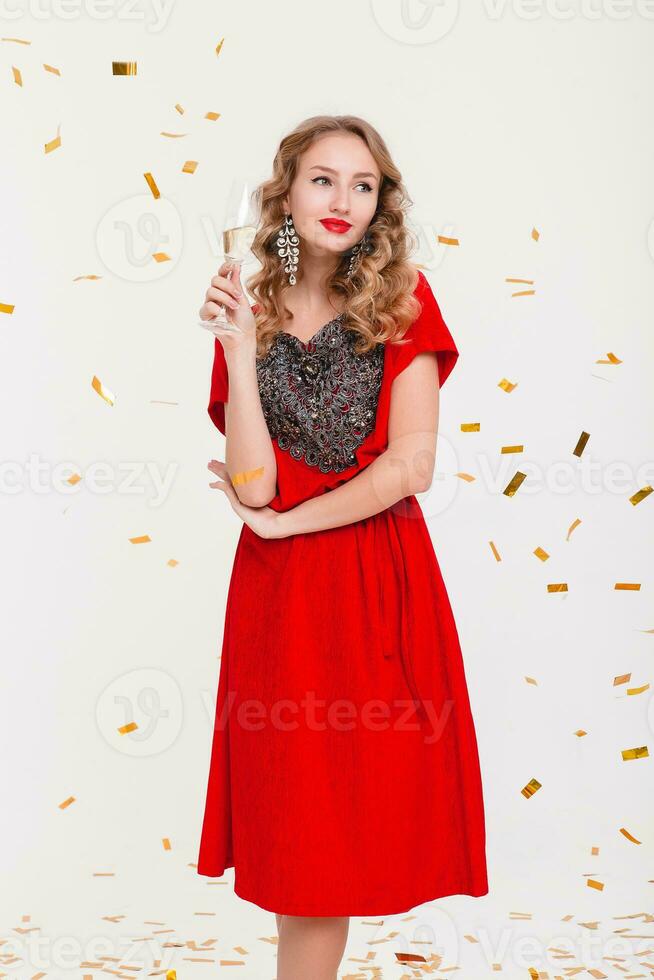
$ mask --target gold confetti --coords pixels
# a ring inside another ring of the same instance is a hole
[[[137,62],[128,62],[112,61],[112,74],[115,76],[136,76],[137,72]]]
[[[153,258],[158,262],[171,261],[170,257],[167,253],[163,252],[153,252]]]
[[[148,172],[144,174],[145,179],[148,184],[154,198],[156,199],[160,199],[160,192],[154,179],[151,173]]]
[[[185,162],[182,168],[182,173],[188,173],[193,174],[198,166],[198,161],[189,160]]]
[[[235,485],[249,482],[252,480],[263,477],[264,472],[264,468],[263,466],[256,469],[235,474],[232,480],[232,484]]]
[[[502,560],[496,547],[493,541],[490,541],[489,544],[493,553],[495,557],[498,562]]]
[[[0,303],[0,313],[12,314],[15,308],[14,304],[8,304]]]
[[[587,444],[589,437],[589,433],[583,432],[583,430],[576,445],[574,449],[572,453],[580,458]]]
[[[129,539],[130,542],[136,544],[144,543],[148,543],[151,541],[151,537],[147,534],[136,537],[130,538]]]
[[[549,554],[540,547],[538,547],[533,551],[534,555],[538,557],[541,561],[545,561],[549,559]]]
[[[171,567],[176,567],[179,563],[179,561],[172,558],[168,560],[167,565]]]
[[[179,114],[183,115],[185,111],[181,105],[180,104],[176,104],[175,106],[176,112],[177,110]]]
[[[511,297],[513,298],[515,297],[535,295],[535,290],[522,290],[511,293]]]
[[[639,591],[641,587],[641,583],[618,583],[620,582],[614,584],[614,590],[622,590]]]
[[[614,353],[608,351],[607,355],[607,359],[599,359],[594,363],[601,364],[610,364],[615,365],[623,363]]]
[[[89,274],[87,275],[83,275],[75,277],[72,281],[89,280],[98,280],[104,277],[94,274]]]
[[[52,140],[45,144],[45,154],[49,153],[61,146],[61,138],[59,134],[61,124],[59,124],[57,128],[57,136]]]
[[[618,686],[627,683],[631,678],[631,672],[623,675],[617,675],[614,679],[613,686]]]
[[[599,855],[599,847],[595,846],[594,845],[591,849],[591,853],[594,857]]]
[[[528,783],[521,791],[522,795],[528,799],[532,797],[542,786],[538,780],[533,777]]]
[[[165,850],[171,850],[171,846],[169,838],[163,838],[162,841],[163,846]]]
[[[634,748],[622,750],[621,754],[623,761],[632,761],[637,759],[649,757],[648,746],[642,746]]]
[[[624,835],[628,840],[639,845],[643,842],[634,837],[627,829],[623,827],[624,828],[620,828],[620,833]]]
[[[538,686],[538,682],[535,679],[528,676],[525,676],[525,680],[526,682],[535,686]]]
[[[581,520],[577,518],[571,525],[568,530],[566,538],[566,541],[569,540],[570,536],[572,532],[581,522]]]
[[[512,497],[526,478],[526,474],[519,471],[517,471],[503,492],[506,496]]]
[[[508,393],[512,392],[517,386],[517,383],[513,383],[504,378],[498,384],[498,386]]]
[[[588,878],[587,883],[588,887],[594,888],[601,891],[604,889],[604,884],[598,881]]]
[[[71,796],[58,805],[60,809],[64,809],[66,808],[73,803],[76,799],[74,796]]]
[[[442,244],[455,246],[459,246],[460,243],[458,238],[447,237],[439,234],[437,237],[438,244]]]
[[[161,131],[159,135],[169,138],[180,138],[184,137],[188,135],[187,133],[174,133],[165,131]]]
[[[70,476],[67,481],[70,485],[76,485],[82,478],[80,474],[76,473]]]
[[[629,502],[634,506],[638,504],[652,493],[653,489],[649,484],[638,491],[633,495],[629,498]]]
[[[477,479],[474,476],[465,472],[458,472],[454,475],[468,482],[473,482]]]
[[[138,727],[137,723],[131,722],[121,726],[117,730],[121,735],[126,734],[137,729]]]
[[[104,387],[98,378],[95,375],[92,380],[92,387],[109,405],[113,406],[115,402],[115,395],[108,389]]]
[[[550,593],[568,592],[568,587],[567,583],[553,583],[547,585],[547,591]]]
[[[476,432],[480,431],[480,422],[472,422],[470,423],[461,423],[460,428],[462,432]]]
[[[650,684],[646,683],[640,687],[627,689],[627,696],[633,696],[638,695],[650,689]]]
[[[51,73],[58,75],[56,76],[61,76],[61,73],[59,69],[53,66],[44,63],[43,66],[44,70]]]
[[[218,44],[215,50],[215,53],[217,57],[219,55],[224,42],[224,37],[223,37]]]
[[[588,733],[584,730],[580,729],[573,733],[578,737],[584,737]]]
[[[221,114],[213,111],[210,111],[205,114],[204,118],[211,121],[215,121],[219,118]]]
[[[531,236],[533,240],[538,241],[540,237],[540,234],[536,228],[532,228]]]
[[[23,83],[22,80],[22,76],[20,70],[12,65],[12,70],[14,81],[17,85],[22,87]]]
[[[515,453],[524,452],[524,447],[523,443],[518,445],[508,446],[501,447],[501,454],[510,454]]]
[[[512,277],[506,277],[504,282],[514,283],[518,284],[518,283],[534,285],[534,280]]]

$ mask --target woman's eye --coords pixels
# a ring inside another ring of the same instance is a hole
[[[373,187],[366,182],[362,182],[355,186],[362,186],[366,188],[366,192],[371,192]],[[316,183],[315,182],[323,180],[330,182],[329,178],[324,176],[319,176],[312,179],[312,182]]]

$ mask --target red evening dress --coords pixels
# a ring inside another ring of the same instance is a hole
[[[476,737],[456,624],[419,501],[412,495],[376,515],[337,528],[264,540],[243,523],[235,554],[227,600],[212,746],[197,871],[215,878],[234,866],[234,893],[270,912],[303,916],[390,915],[448,895],[482,896],[488,893],[483,795]],[[282,512],[353,479],[386,449],[392,381],[420,351],[436,351],[442,388],[459,355],[425,275],[421,271],[415,292],[423,310],[406,332],[407,345],[380,344],[362,356],[352,351],[353,332],[342,326],[342,313],[305,343],[285,332],[278,333],[268,354],[257,363],[259,392],[276,459],[278,492],[269,507]],[[216,337],[208,413],[224,435],[224,403],[228,397],[228,376],[222,346]]]

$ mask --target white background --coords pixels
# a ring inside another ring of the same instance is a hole
[[[627,498],[654,480],[651,421],[654,287],[652,73],[653,10],[645,4],[424,3],[409,0],[210,4],[60,6],[4,0],[0,32],[32,43],[0,42],[2,141],[0,303],[15,304],[13,315],[0,313],[2,459],[2,802],[0,934],[22,959],[2,967],[15,977],[96,975],[77,964],[104,954],[151,972],[155,956],[185,979],[214,975],[221,960],[242,959],[240,978],[274,978],[275,918],[232,894],[233,869],[216,885],[196,872],[226,595],[240,523],[222,494],[208,488],[207,460],[221,457],[224,441],[206,414],[214,339],[195,324],[208,282],[220,264],[223,207],[232,176],[266,177],[281,136],[308,115],[349,112],[367,118],[383,135],[411,194],[421,261],[461,354],[442,395],[437,479],[421,500],[455,613],[478,738],[486,807],[490,893],[485,898],[451,897],[373,924],[353,918],[341,975],[356,974],[368,953],[394,977],[394,951],[439,952],[460,977],[525,976],[529,966],[553,976],[574,965],[613,971],[603,956],[619,955],[625,971],[642,972],[636,952],[652,940],[615,945],[617,936],[652,934],[636,915],[647,910],[652,887],[652,758],[623,762],[622,750],[652,743],[651,691],[629,697],[626,689],[652,683],[652,496],[634,508]],[[209,963],[193,963],[193,950],[163,944],[217,938]],[[507,277],[533,279],[535,296],[513,297]],[[112,77],[113,60],[138,62],[137,77]],[[517,468],[529,475],[513,498],[501,493]],[[90,386],[94,374],[117,396],[112,408]],[[102,494],[90,481],[95,463],[109,464]],[[582,430],[591,434],[581,461],[572,453]],[[152,172],[163,197],[153,200],[143,173]],[[519,792],[533,777],[543,786],[530,800]],[[139,733],[118,737],[116,729],[134,718]],[[615,582],[641,582],[640,592],[614,591]],[[501,446],[524,444],[522,455],[501,456]],[[568,582],[568,594],[547,594],[552,582]],[[438,234],[460,239],[459,247],[438,246]],[[62,146],[44,154],[60,123]],[[479,434],[459,431],[464,422],[481,422]],[[84,477],[73,490],[63,482],[74,471]],[[510,395],[497,386],[504,377],[518,385]],[[567,944],[573,956],[561,960],[551,951]],[[199,161],[195,175],[181,172],[188,159]],[[416,866],[430,841],[416,840]],[[172,261],[156,264],[151,252],[166,251]],[[597,365],[611,350],[623,363]],[[643,843],[633,845],[619,831],[623,826]]]

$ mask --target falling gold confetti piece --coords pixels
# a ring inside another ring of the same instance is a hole
[[[627,688],[627,695],[632,696],[638,695],[650,689],[650,684],[646,683],[640,687],[634,688]]]
[[[569,540],[570,536],[572,532],[581,522],[581,520],[577,518],[573,522],[569,528],[567,533],[566,540]]]
[[[542,785],[533,777],[528,783],[521,791],[522,795],[529,799],[540,789]]]
[[[179,561],[175,559],[172,558],[168,560],[167,565],[171,567],[176,567],[179,563]]]
[[[61,138],[59,132],[61,125],[60,123],[57,128],[57,136],[52,140],[45,144],[45,154],[49,153],[61,146]]]
[[[616,583],[613,590],[622,590],[639,591],[641,587],[641,583]]]
[[[12,65],[12,71],[15,83],[19,86],[23,86],[21,71],[17,68]]]
[[[648,485],[638,491],[633,495],[629,499],[630,503],[635,506],[651,494],[653,490],[652,486]]]
[[[224,37],[223,37],[218,44],[215,50],[216,56],[218,56],[220,52],[224,42]]]
[[[568,587],[567,583],[553,583],[547,585],[547,589],[549,593],[568,592]]]
[[[459,472],[454,475],[468,482],[474,482],[477,478],[472,475],[464,472]]]
[[[165,131],[161,131],[159,135],[169,138],[180,138],[184,137],[188,135],[187,133],[174,133]]]
[[[462,432],[476,432],[480,431],[480,422],[472,422],[470,423],[461,423],[460,428]]]
[[[512,298],[517,297],[524,296],[528,296],[535,295],[535,290],[523,290],[521,291],[517,291],[511,294]]]
[[[524,452],[524,447],[523,443],[518,445],[508,446],[501,447],[501,454],[508,454]]]
[[[146,180],[154,198],[159,200],[160,196],[160,192],[154,179],[151,173],[147,172],[144,176]]]
[[[74,282],[82,280],[99,280],[104,277],[94,274],[84,275],[78,276],[73,279]]]
[[[120,735],[126,734],[137,729],[138,727],[137,723],[131,722],[127,724],[119,727],[118,731]]]
[[[594,857],[599,855],[599,847],[595,846],[594,845],[591,849],[591,853]]]
[[[128,62],[112,61],[112,74],[115,76],[136,76],[137,72],[137,62]]]
[[[162,841],[163,846],[165,850],[171,850],[170,838],[163,838]]]
[[[74,796],[71,796],[58,805],[60,809],[64,809],[66,808],[73,803],[76,799]]]
[[[12,314],[15,308],[14,304],[8,304],[0,303],[0,313]]]
[[[505,277],[505,282],[514,283],[521,283],[533,285],[534,284],[534,280],[512,277]]]
[[[602,891],[604,888],[604,884],[598,881],[589,878],[587,881],[587,886]]]
[[[526,682],[535,686],[538,686],[538,682],[533,678],[526,676],[525,678]]]
[[[583,737],[588,733],[584,730],[580,729],[573,733],[578,737]]]
[[[7,37],[2,37],[0,40],[9,42],[13,42],[26,45],[31,45],[32,41],[17,38]]]
[[[536,228],[532,228],[531,236],[533,240],[538,241],[540,237],[540,234]]]
[[[59,69],[53,66],[44,63],[43,66],[44,70],[51,73],[58,75],[56,76],[61,76],[61,73]]]
[[[616,686],[627,683],[631,678],[631,672],[623,675],[618,675],[614,678],[613,685]]]
[[[643,842],[634,837],[627,829],[623,827],[624,828],[620,828],[620,833],[624,835],[628,840],[639,845]]]
[[[147,543],[151,542],[151,537],[147,534],[130,538],[129,537],[129,541],[134,544]]]
[[[179,114],[183,115],[185,111],[183,107],[179,104],[175,105],[176,112],[177,110]]]
[[[97,393],[109,404],[113,406],[115,402],[115,395],[108,389],[104,387],[98,378],[95,375],[92,380],[92,386]]]
[[[153,258],[158,262],[171,261],[170,257],[167,253],[163,252],[153,252]]]
[[[621,753],[623,761],[632,761],[637,759],[649,757],[648,746],[639,747],[623,750]]]
[[[420,962],[427,963],[426,958],[422,954],[412,953],[395,952],[396,962],[401,963],[413,963]]]
[[[498,562],[502,560],[496,547],[493,541],[490,541],[489,544],[493,553],[495,557]]]
[[[82,478],[80,474],[76,473],[73,473],[67,480],[67,482],[71,485],[76,485]]]
[[[504,378],[498,383],[498,387],[502,388],[505,392],[509,393],[513,391],[517,385],[517,383],[512,383]]]
[[[211,121],[215,121],[219,118],[221,114],[213,111],[210,111],[206,113],[204,118]]]
[[[232,480],[232,484],[235,485],[249,482],[262,477],[264,473],[264,468],[263,466],[256,469],[235,474]]]
[[[196,161],[190,160],[185,162],[184,166],[182,168],[182,173],[188,173],[193,174],[198,166],[198,162]]]
[[[171,969],[166,971],[166,980],[177,980],[177,976],[176,971],[175,969]]]
[[[623,363],[614,353],[608,351],[606,359],[599,359],[594,362],[597,364],[610,364],[615,365]]]
[[[459,246],[460,243],[458,238],[447,237],[439,234],[437,237],[438,244],[442,244],[455,246]]]
[[[512,497],[526,478],[526,474],[519,471],[517,471],[503,492],[506,496]]]
[[[550,555],[541,548],[542,547],[537,547],[533,552],[541,561],[545,561],[549,559]]]
[[[580,458],[587,444],[590,434],[582,431],[577,444],[572,453]]]

